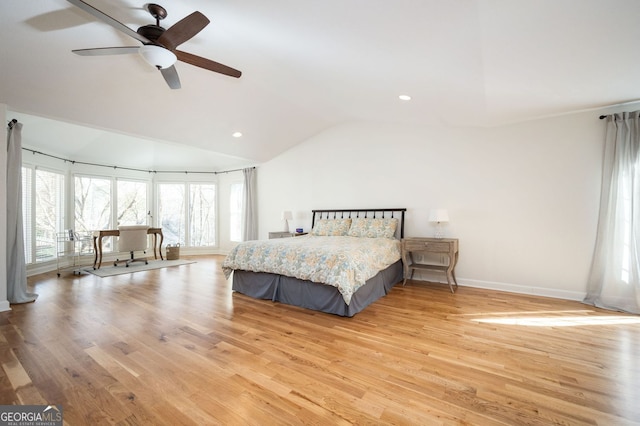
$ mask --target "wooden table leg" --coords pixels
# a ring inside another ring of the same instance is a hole
[[[97,249],[98,261],[97,268],[94,267],[94,269],[99,269],[101,265],[102,261],[102,253],[103,255],[102,246],[103,248],[102,243],[103,237],[101,236],[99,237],[98,238],[98,245]]]
[[[97,269],[96,266],[98,258],[97,243],[98,236],[93,236],[94,255],[94,259],[93,268],[95,270]]]
[[[453,256],[449,255],[449,265],[446,271],[447,280],[452,293],[455,293],[454,283],[457,290],[458,285],[457,281],[455,277],[455,268],[457,261],[458,253],[456,252]]]
[[[153,235],[153,247],[154,259],[158,260],[157,259],[157,253],[156,249],[157,245],[157,235],[155,232]]]

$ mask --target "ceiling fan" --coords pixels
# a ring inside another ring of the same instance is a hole
[[[235,69],[214,61],[176,49],[181,44],[189,40],[202,30],[210,21],[201,13],[196,11],[176,23],[167,29],[160,26],[160,21],[167,17],[167,11],[160,5],[151,3],[145,5],[146,10],[156,19],[156,23],[142,26],[135,31],[101,11],[81,0],[67,0],[71,3],[127,35],[141,42],[143,46],[95,48],[72,50],[73,53],[84,56],[94,56],[138,53],[149,63],[158,68],[171,89],[177,89],[181,87],[180,80],[174,65],[177,60],[208,70],[237,78],[241,77],[241,72]]]

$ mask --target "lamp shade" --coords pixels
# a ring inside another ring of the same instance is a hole
[[[432,222],[436,222],[441,223],[450,221],[449,220],[448,211],[445,209],[432,209],[430,210],[429,221]]]
[[[139,48],[139,53],[144,59],[147,62],[153,66],[162,69],[170,67],[176,63],[177,59],[175,54],[169,50],[159,46],[153,45],[144,45]]]
[[[282,211],[281,218],[283,220],[291,220],[293,219],[292,212],[290,211]]]

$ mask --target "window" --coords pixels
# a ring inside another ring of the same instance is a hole
[[[242,219],[243,195],[244,183],[232,183],[230,189],[230,241],[237,242],[242,241]]]
[[[26,263],[44,262],[55,259],[57,254],[57,243],[56,234],[64,230],[64,175],[60,173],[36,169],[32,167],[22,167],[22,219],[24,234],[24,257]]]
[[[111,180],[106,178],[76,176],[74,180],[75,196],[75,231],[80,232],[89,232],[94,230],[107,229],[111,228],[111,216],[110,212],[111,206]]]
[[[58,234],[69,228],[82,234],[101,229],[113,229],[120,225],[146,224],[163,227],[164,243],[195,247],[209,247],[217,245],[217,184],[209,182],[158,183],[156,187],[157,197],[153,200],[157,207],[155,212],[151,204],[151,179],[130,177],[72,174],[68,170],[62,171],[41,169],[34,165],[26,164],[22,166],[22,203],[25,259],[27,264],[55,260],[57,255]],[[115,238],[106,238],[103,243],[103,252],[113,251]],[[152,210],[157,217],[151,220]]]
[[[22,167],[22,183],[22,204],[23,226],[24,240],[25,262],[28,264],[33,262],[34,254],[33,249],[34,245],[32,239],[33,234],[32,229],[33,218],[32,220],[32,196],[33,190],[32,186],[33,178],[32,179],[33,172],[33,168]]]
[[[178,244],[192,246],[213,246],[217,245],[216,236],[216,185],[211,183],[159,183],[157,187],[158,197],[158,211],[159,223],[163,230],[164,240],[167,244]]]
[[[64,227],[64,175],[60,173],[26,167],[22,167],[22,206],[24,241],[25,260],[27,264],[31,263],[55,260],[57,251],[57,233],[63,231]]]
[[[216,188],[216,184],[197,184],[193,183],[189,185],[190,191],[190,246],[216,246],[216,217],[215,212]]]
[[[35,172],[35,220],[30,229],[35,228],[35,248],[36,262],[52,260],[56,258],[57,246],[57,233],[64,231],[64,175],[60,173],[36,169]]]
[[[81,233],[90,232],[94,230],[107,229],[111,229],[111,180],[106,178],[76,176],[74,179],[74,204],[75,208],[74,225],[74,230]],[[112,250],[114,245],[113,238],[106,238],[103,243],[103,251],[108,252]]]
[[[185,245],[186,239],[185,233],[186,229],[185,222],[185,184],[180,184],[160,183],[158,186],[158,209],[159,223],[163,230],[164,240],[166,244],[178,244]]]
[[[147,215],[148,211],[147,204],[147,183],[140,181],[118,180],[116,186],[117,202],[116,200],[117,210],[116,223],[119,225],[141,225],[147,223]]]

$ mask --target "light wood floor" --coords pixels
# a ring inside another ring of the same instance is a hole
[[[640,317],[598,310],[580,303],[460,287],[455,295],[444,285],[410,281],[350,319],[254,299],[233,292],[221,272],[222,256],[201,256],[195,264],[105,278],[67,274],[59,278],[53,273],[30,278],[30,287],[41,296],[34,304],[14,305],[12,311],[0,314],[0,404],[62,404],[65,422],[72,425],[120,424],[197,425],[220,424],[328,424],[609,425],[640,424]]]

